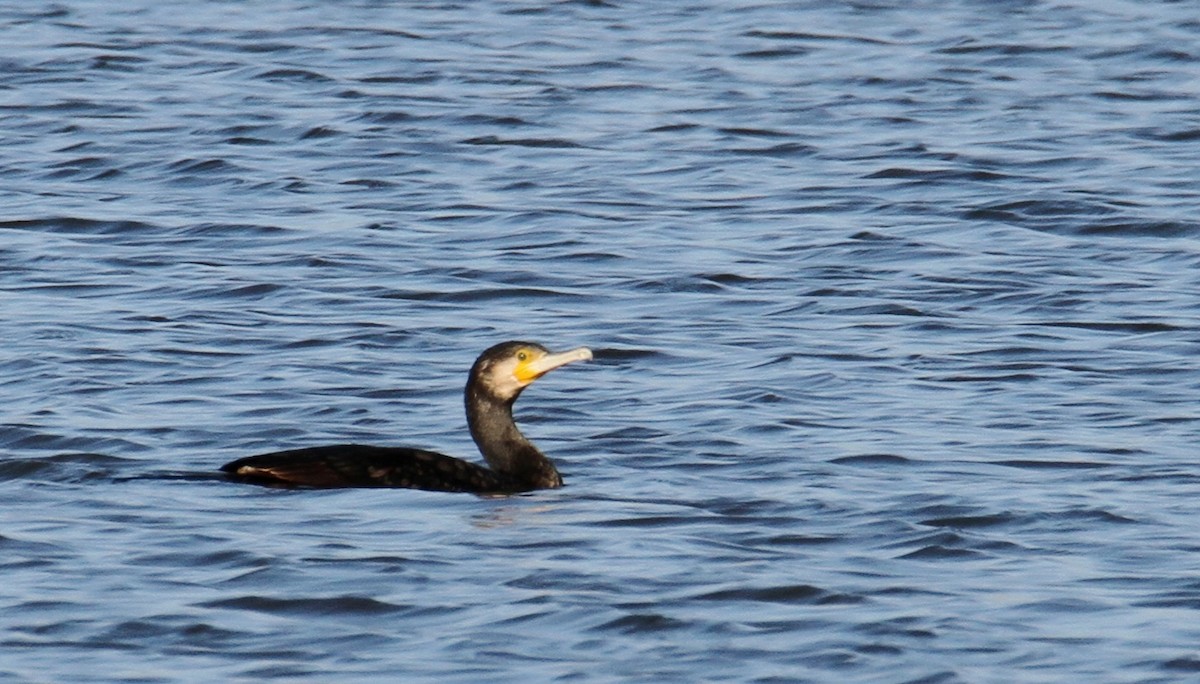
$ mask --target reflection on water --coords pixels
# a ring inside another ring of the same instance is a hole
[[[547,515],[551,515],[560,510],[559,506],[540,504],[531,505],[527,502],[522,501],[523,506],[507,506],[492,508],[471,514],[469,518],[471,525],[481,530],[529,525],[536,525],[545,520]],[[513,497],[488,496],[480,498],[495,499],[508,499]],[[532,497],[536,495],[519,495],[519,498]]]

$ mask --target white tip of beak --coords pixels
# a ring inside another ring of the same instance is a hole
[[[548,354],[530,364],[531,368],[542,373],[576,361],[591,360],[593,355],[590,349],[583,347],[566,351]]]

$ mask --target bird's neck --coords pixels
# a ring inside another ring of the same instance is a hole
[[[468,391],[466,398],[466,410],[469,429],[474,440],[492,470],[509,479],[519,488],[535,489],[561,487],[562,480],[553,463],[538,450],[517,428],[512,415],[512,401],[504,402],[480,393]]]

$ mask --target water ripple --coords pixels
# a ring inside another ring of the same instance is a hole
[[[0,216],[1,487],[8,505],[0,534],[5,680],[147,680],[271,678],[352,681],[1153,681],[1194,673],[1196,467],[1200,250],[1195,249],[1196,23],[1186,4],[1027,2],[988,11],[968,3],[652,5],[587,2],[520,4],[275,3],[269,9],[220,3],[2,6]],[[394,491],[295,492],[230,486],[214,468],[245,453],[325,442],[412,444],[475,459],[459,396],[467,369],[481,348],[508,337],[595,349],[595,362],[542,380],[522,396],[516,417],[567,476],[565,489],[499,500]]]

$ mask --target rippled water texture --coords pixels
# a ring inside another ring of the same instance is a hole
[[[1191,2],[1109,1],[694,3],[127,2],[0,3],[0,531],[0,679],[7,681],[357,681],[1136,682],[1189,680],[1200,672],[1200,421],[1200,218],[1200,23]],[[224,460],[261,451],[341,441],[421,446],[473,458],[459,393],[476,353],[510,337],[595,349],[597,360],[552,373],[523,395],[517,419],[565,473],[566,489],[502,499],[398,490],[284,491],[227,483],[214,473]]]

